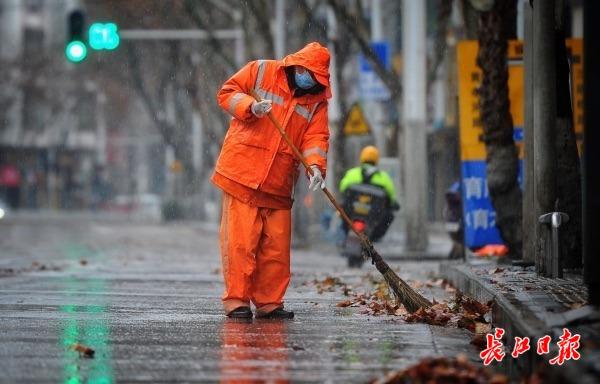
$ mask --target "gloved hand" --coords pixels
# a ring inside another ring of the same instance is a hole
[[[251,111],[256,117],[261,118],[271,111],[272,107],[272,100],[270,100],[266,99],[259,102],[255,100],[251,106]]]
[[[309,189],[315,192],[318,188],[323,189],[325,188],[325,184],[324,179],[319,169],[316,165],[312,165],[311,168],[313,172],[313,174],[309,179]]]
[[[398,202],[397,201],[393,201],[390,206],[393,211],[398,211],[400,208],[400,206]]]

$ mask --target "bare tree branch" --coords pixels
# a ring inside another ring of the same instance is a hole
[[[250,0],[245,3],[250,11],[251,14],[258,24],[257,32],[262,36],[263,40],[266,45],[267,49],[267,54],[271,57],[275,56],[274,40],[273,36],[271,32],[269,14],[268,10],[270,9],[269,5],[263,0]]]
[[[338,0],[327,0],[335,14],[337,19],[344,25],[349,33],[357,43],[362,52],[380,78],[389,89],[394,100],[399,100],[402,93],[402,87],[399,80],[399,76],[393,69],[388,71],[379,60],[376,54],[371,47],[368,38],[368,29],[365,21],[361,15],[351,15],[343,4]]]
[[[166,145],[174,145],[171,133],[171,127],[169,127],[163,116],[161,116],[158,105],[153,99],[146,87],[141,74],[142,70],[139,62],[138,55],[134,51],[135,47],[127,47],[126,52],[134,86],[143,102],[143,103],[152,119],[156,124],[157,128],[165,141]]]
[[[236,64],[234,59],[230,56],[225,54],[223,45],[220,40],[216,39],[214,35],[212,26],[208,26],[197,12],[197,8],[198,2],[191,0],[186,0],[185,5],[186,9],[191,20],[195,22],[199,27],[205,30],[208,34],[208,42],[213,52],[217,55],[224,61],[231,71],[234,71],[236,68]]]

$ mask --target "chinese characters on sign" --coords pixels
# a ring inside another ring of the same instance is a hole
[[[557,343],[559,353],[548,362],[553,365],[561,365],[568,360],[579,360],[581,356],[578,350],[580,346],[580,335],[571,333],[568,329],[563,328],[563,332]],[[500,363],[505,356],[504,345],[502,342],[502,338],[505,333],[504,329],[500,328],[495,328],[494,333],[486,335],[486,348],[480,352],[480,357],[486,366],[490,364],[495,360]],[[515,337],[514,346],[510,356],[517,358],[521,355],[530,350],[530,337]],[[538,355],[550,354],[550,347],[551,337],[547,335],[538,339],[536,351]]]

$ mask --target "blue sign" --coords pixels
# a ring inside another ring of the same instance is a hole
[[[374,42],[369,45],[374,52],[379,60],[388,71],[390,68],[391,62],[390,58],[389,45],[387,42]],[[360,70],[366,72],[373,71],[370,63],[368,59],[361,53],[359,57]]]
[[[359,56],[359,86],[361,98],[374,101],[385,101],[389,100],[391,96],[389,91],[372,67],[367,58],[361,53]],[[371,47],[380,62],[382,63],[386,70],[389,70],[391,66],[391,62],[389,44],[384,41],[382,42],[374,42],[370,44]]]
[[[487,165],[485,160],[470,160],[468,161],[463,161],[461,169],[462,177],[461,183],[463,207],[465,245],[470,248],[476,248],[490,244],[503,244],[496,223],[496,213],[492,205],[487,184]],[[515,128],[514,137],[517,142],[523,140],[523,130],[520,128]],[[519,183],[522,187],[523,175],[523,162],[519,160]]]

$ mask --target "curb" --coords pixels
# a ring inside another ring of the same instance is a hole
[[[509,342],[506,346],[509,351],[503,361],[494,367],[514,380],[530,374],[540,367],[549,375],[550,383],[599,383],[598,378],[586,373],[583,364],[573,361],[569,364],[561,366],[550,365],[548,355],[540,356],[535,351],[535,340],[546,334],[552,334],[552,328],[559,324],[549,324],[537,318],[530,308],[520,305],[514,294],[501,292],[492,285],[485,282],[479,276],[472,272],[469,265],[450,263],[443,263],[440,267],[440,274],[454,285],[457,289],[482,302],[493,301],[492,312],[493,326],[505,329],[505,337]],[[516,336],[527,336],[531,338],[532,349],[515,360],[510,355],[513,346],[510,342]],[[557,337],[553,335],[553,341]]]

